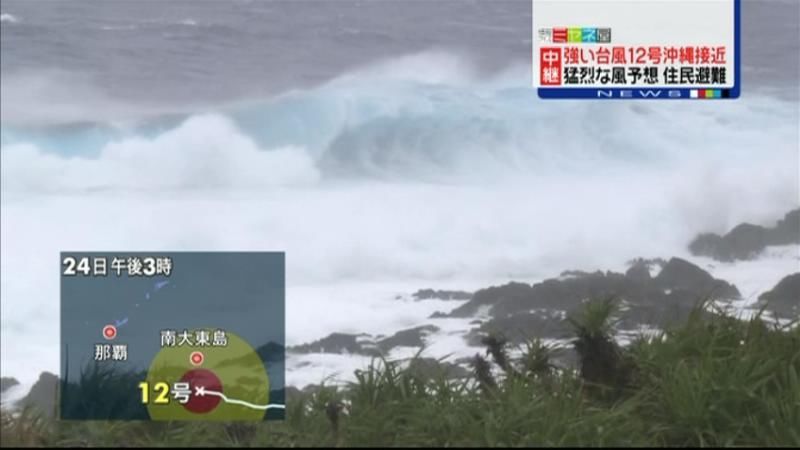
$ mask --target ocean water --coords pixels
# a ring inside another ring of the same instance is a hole
[[[564,269],[621,270],[631,257],[688,257],[686,245],[700,231],[724,232],[744,220],[768,225],[800,205],[800,118],[798,94],[798,2],[745,1],[744,92],[741,100],[721,102],[543,102],[529,86],[530,3],[525,1],[338,2],[212,1],[25,2],[2,1],[2,71],[0,281],[2,374],[30,384],[42,370],[58,372],[58,255],[61,250],[273,250],[287,253],[287,344],[301,344],[339,331],[384,334],[427,323],[429,314],[456,306],[446,302],[412,302],[409,293],[427,287],[471,290],[512,280],[531,282],[559,275]],[[777,249],[758,262],[729,265],[693,258],[715,275],[736,283],[751,300],[784,276],[799,269],[798,248]],[[290,360],[287,384],[304,385],[328,376],[344,377],[364,360],[336,355],[310,355]],[[467,354],[457,334],[468,326],[464,321],[440,320],[432,354]]]

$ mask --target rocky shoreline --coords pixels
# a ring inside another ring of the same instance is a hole
[[[622,335],[631,335],[641,329],[661,329],[683,321],[699,302],[728,304],[743,299],[739,290],[733,283],[713,277],[708,271],[682,258],[674,257],[669,259],[654,259],[638,258],[629,262],[625,273],[572,270],[564,271],[557,277],[533,284],[511,282],[470,292],[454,290],[421,289],[412,295],[413,301],[438,300],[461,301],[452,310],[436,312],[430,316],[431,323],[401,331],[389,338],[377,336],[335,333],[310,343],[288,348],[288,355],[319,353],[371,356],[387,355],[399,346],[421,348],[430,344],[429,337],[438,331],[435,320],[449,318],[472,318],[471,327],[463,336],[464,344],[471,347],[479,347],[486,336],[500,333],[512,344],[521,344],[533,338],[558,340],[569,335],[564,318],[588,299],[613,298],[620,302],[623,315],[619,318],[617,331]],[[699,234],[688,246],[691,254],[725,262],[757,259],[767,247],[800,244],[800,208],[786,214],[771,227],[742,223],[723,236],[710,233]],[[800,317],[800,255],[798,255],[798,273],[788,274],[771,289],[761,294],[753,309],[763,308],[772,317],[791,320]]]
[[[564,338],[567,334],[563,319],[585,301],[600,298],[617,298],[625,313],[620,323],[621,329],[634,329],[640,326],[663,327],[673,321],[680,322],[697,303],[704,300],[723,301],[739,300],[741,296],[737,288],[726,281],[713,278],[708,272],[683,259],[673,258],[668,261],[639,259],[634,261],[625,273],[568,271],[556,278],[533,284],[514,282],[478,290],[467,300],[449,312],[436,312],[430,319],[455,318],[475,318],[465,338],[467,345],[478,346],[482,338],[491,333],[502,333],[512,343],[520,344],[531,338]],[[373,336],[335,333],[308,344],[287,348],[289,354],[323,353],[354,354],[369,356],[386,354],[396,347],[423,347],[427,336],[439,330],[433,323],[398,332],[389,338],[377,339]]]
[[[730,262],[740,260],[751,260],[758,257],[768,246],[778,246],[794,244],[800,244],[800,209],[796,209],[789,212],[772,227],[743,223],[735,227],[727,233],[721,236],[714,233],[703,233],[697,236],[689,245],[689,249],[694,256],[707,256],[722,262]]]
[[[464,346],[480,351],[487,336],[501,335],[510,344],[521,345],[533,338],[552,340],[569,338],[566,317],[590,299],[614,299],[619,302],[621,314],[617,323],[617,332],[622,336],[632,336],[642,329],[663,329],[673,323],[681,323],[699,302],[730,302],[741,300],[742,294],[733,283],[713,277],[708,271],[683,258],[673,257],[668,259],[638,258],[629,262],[626,272],[567,270],[556,277],[532,284],[511,282],[474,291],[421,289],[411,295],[412,302],[435,300],[452,301],[454,306],[450,311],[439,311],[429,317],[430,322],[385,336],[368,334],[332,333],[318,340],[286,348],[286,357],[321,354],[356,355],[371,357],[386,357],[399,348],[422,349],[430,345],[442,329],[435,322],[445,319],[470,319],[469,328],[460,333]],[[689,246],[692,253],[726,261],[756,258],[767,245],[800,244],[800,209],[790,212],[771,229],[743,223],[724,236],[701,234]],[[789,319],[800,318],[800,255],[797,273],[788,274],[773,287],[761,294],[753,308],[763,308],[775,317]],[[16,405],[33,405],[49,414],[54,414],[58,376],[44,372],[27,395]],[[420,356],[413,362],[424,374],[443,373],[451,379],[468,376],[468,359],[462,358],[446,361]],[[1,378],[0,393],[20,383],[14,378]],[[562,358],[569,366],[570,354]],[[289,385],[287,394],[298,389]],[[269,349],[259,349],[270,355]]]

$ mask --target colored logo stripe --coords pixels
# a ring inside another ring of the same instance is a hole
[[[726,98],[729,96],[729,92],[726,89],[725,91],[717,89],[704,89],[700,90],[690,90],[690,98],[701,98],[705,99],[712,98]]]

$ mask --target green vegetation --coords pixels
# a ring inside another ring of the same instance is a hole
[[[551,348],[532,340],[519,357],[512,357],[502,336],[488,336],[484,341],[488,352],[474,357],[472,378],[464,380],[449,380],[442,374],[424,373],[391,361],[377,359],[372,366],[356,373],[356,381],[345,387],[322,386],[313,391],[289,397],[286,421],[277,423],[50,422],[28,408],[16,416],[2,414],[2,445],[126,446],[523,446],[577,445],[708,446],[800,446],[800,327],[777,327],[758,318],[748,321],[707,313],[699,306],[684,323],[649,339],[641,339],[626,348],[619,348],[609,336],[616,310],[612,301],[588,303],[582,311],[570,318],[579,367],[576,371],[559,369],[552,362]]]

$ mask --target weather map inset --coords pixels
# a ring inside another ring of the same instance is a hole
[[[60,264],[61,282],[61,359],[60,418],[64,420],[279,420],[285,418],[285,255],[279,252],[110,252],[96,253],[62,252]]]

